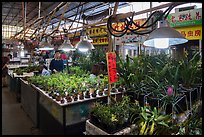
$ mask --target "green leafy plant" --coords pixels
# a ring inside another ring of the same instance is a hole
[[[116,131],[116,130],[129,125],[129,119],[131,114],[139,108],[135,106],[137,105],[132,103],[131,103],[129,98],[128,96],[124,96],[121,102],[113,102],[110,104],[104,104],[97,102],[96,101],[95,105],[90,112],[92,119],[91,117],[91,121],[94,122],[92,118],[93,118],[94,116],[95,120],[95,124],[100,127],[104,130],[110,133]],[[102,124],[105,127],[101,127]],[[110,131],[111,130],[113,131]]]
[[[185,57],[180,61],[180,65],[181,69],[180,73],[179,73],[181,81],[183,86],[187,88],[190,88],[196,85],[197,84],[201,83],[202,75],[202,69],[201,64],[202,64],[200,56],[200,52],[196,52],[198,53],[195,53],[191,59],[189,59],[186,57]]]
[[[171,121],[170,122],[171,116],[169,115],[162,115],[156,108],[155,106],[153,110],[148,106],[143,106],[145,107],[141,107],[141,110],[139,115],[140,119],[135,123],[139,125],[138,132],[139,135],[156,135],[162,134],[164,133],[160,133],[165,130],[164,129],[169,127],[169,125],[168,125]],[[131,121],[134,123],[135,120]]]

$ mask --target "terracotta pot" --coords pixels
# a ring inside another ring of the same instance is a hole
[[[84,94],[82,93],[79,94],[79,99],[82,100],[84,99]]]
[[[71,96],[67,95],[66,98],[67,102],[72,102],[72,100]]]
[[[62,97],[58,95],[56,95],[56,101],[61,101]]]

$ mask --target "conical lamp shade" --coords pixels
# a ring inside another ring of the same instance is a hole
[[[47,37],[46,37],[45,36],[39,44],[39,50],[52,50],[55,48],[51,45],[50,40],[49,42]]]
[[[188,40],[181,34],[173,28],[170,27],[166,25],[164,26],[163,26],[157,29],[151,33],[149,35],[146,40],[143,44],[146,46],[148,46],[158,48],[168,48],[169,46],[181,44],[186,43]]]
[[[95,49],[92,43],[89,42],[87,36],[81,36],[80,41],[76,44],[76,48],[80,51],[83,52],[87,52],[89,50]]]
[[[71,50],[75,50],[69,39],[66,39],[63,43],[59,48],[59,50],[70,51]]]

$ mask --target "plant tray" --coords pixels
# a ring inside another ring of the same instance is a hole
[[[115,133],[111,134],[108,133],[104,131],[90,122],[89,118],[87,121],[86,119],[86,135],[127,135],[131,133],[131,132],[137,128],[138,127],[134,124],[129,127],[127,127]]]

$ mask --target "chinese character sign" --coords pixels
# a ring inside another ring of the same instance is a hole
[[[120,31],[124,30],[126,26],[124,22],[118,22],[120,23],[116,23],[112,24],[112,27],[116,30]],[[146,19],[137,19],[139,20],[134,20],[134,23],[136,23],[131,25],[132,26],[127,26],[131,29],[135,29],[138,28],[135,24],[136,24],[140,26],[144,23],[145,23]],[[137,31],[146,30],[143,28],[141,28]],[[129,30],[126,32],[131,32]],[[115,32],[113,33],[117,33],[119,32]]]
[[[170,25],[170,27],[176,27],[187,26],[198,25],[202,24],[202,8],[198,8],[200,9],[196,9],[185,11],[180,12],[176,13],[173,13],[169,15],[168,16],[168,21]]]
[[[197,39],[202,40],[202,26],[200,25],[196,25],[198,26],[186,27],[180,27],[175,29],[180,32],[186,39],[191,40],[199,40]]]
[[[109,83],[110,84],[115,83],[113,82],[117,82],[118,79],[116,65],[116,53],[114,52],[108,52],[110,53],[106,53],[107,63],[108,69]]]

